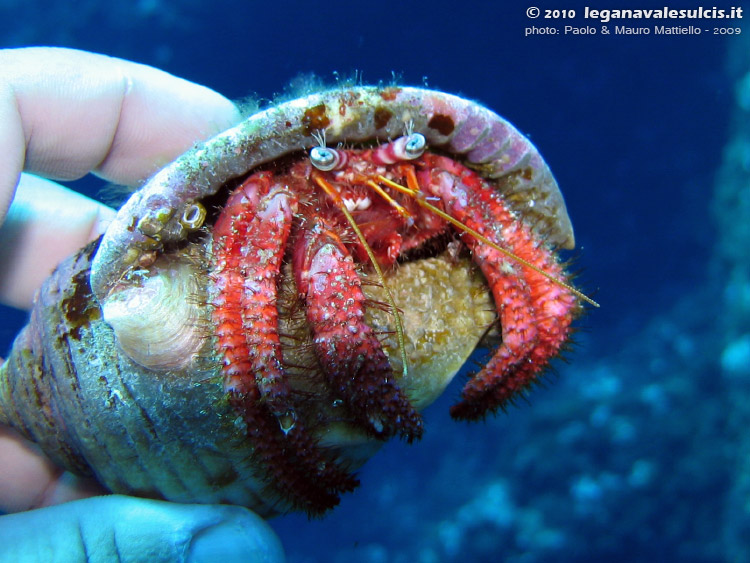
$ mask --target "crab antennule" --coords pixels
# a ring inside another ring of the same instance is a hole
[[[396,201],[384,190],[376,183],[372,180],[368,180],[366,184],[374,190],[398,212],[405,220],[413,222],[413,218],[411,214],[400,204]]]

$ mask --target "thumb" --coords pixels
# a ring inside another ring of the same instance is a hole
[[[265,563],[284,562],[284,555],[280,542],[266,522],[250,511],[240,507],[217,505],[185,505],[113,495],[90,498],[51,507],[0,517],[0,561],[49,562],[85,561],[89,563],[150,561],[155,562],[203,562],[207,561]]]

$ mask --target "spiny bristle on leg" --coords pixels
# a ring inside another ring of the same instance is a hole
[[[298,241],[299,248],[295,250],[295,272],[298,288],[306,297],[307,316],[312,332],[317,355],[330,388],[336,397],[341,397],[362,428],[378,438],[386,439],[398,433],[410,441],[422,435],[422,419],[395,383],[390,363],[374,333],[364,320],[366,300],[351,256],[336,233],[321,219],[310,226]]]
[[[277,280],[280,274],[282,258],[291,226],[293,206],[292,193],[271,184],[269,176],[263,175],[254,178],[239,187],[230,198],[226,207],[230,212],[220,217],[215,229],[217,239],[214,275],[216,291],[213,318],[216,325],[217,347],[224,359],[225,386],[231,404],[244,421],[261,467],[265,468],[269,484],[290,504],[311,514],[321,513],[337,504],[339,493],[351,490],[357,485],[357,480],[344,469],[327,458],[296,412],[295,399],[284,373],[278,329]],[[263,254],[264,260],[256,259]]]

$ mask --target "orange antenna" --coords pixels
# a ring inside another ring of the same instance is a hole
[[[317,173],[313,175],[314,181],[331,197],[343,213],[359,240],[362,244],[375,270],[379,281],[383,287],[385,292],[388,304],[395,318],[398,347],[402,362],[402,373],[405,378],[408,374],[408,366],[407,362],[405,340],[402,322],[393,296],[385,281],[383,273],[378,263],[372,250],[358,226],[354,218],[350,213],[337,190]]]
[[[563,288],[582,300],[598,308],[599,304],[569,284],[556,278],[548,273],[490,240],[478,232],[428,202],[419,188],[413,168],[407,168],[406,176],[409,187],[404,186],[381,175],[377,177],[379,181],[393,188],[414,198],[419,205],[431,211],[460,229],[508,257],[529,268],[550,280],[555,284]]]

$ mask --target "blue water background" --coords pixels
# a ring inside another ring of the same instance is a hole
[[[311,72],[329,83],[357,72],[365,83],[390,82],[424,85],[476,99],[511,121],[537,145],[561,185],[576,232],[575,269],[581,271],[577,283],[603,306],[580,319],[575,348],[543,387],[535,389],[526,403],[479,424],[453,423],[446,412],[460,389],[456,385],[426,413],[427,435],[419,445],[390,444],[360,472],[362,486],[325,520],[309,521],[302,515],[273,520],[292,561],[496,561],[675,560],[709,561],[721,552],[722,519],[709,514],[721,514],[731,478],[694,440],[700,435],[702,444],[723,440],[720,399],[710,376],[670,395],[688,365],[712,365],[714,350],[695,334],[710,334],[711,304],[708,268],[715,245],[716,226],[710,208],[715,176],[728,135],[733,89],[727,70],[728,40],[719,36],[545,36],[523,37],[526,26],[553,24],[525,17],[526,3],[476,2],[268,2],[190,1],[172,4],[155,0],[116,3],[0,0],[0,46],[55,45],[94,51],[146,63],[213,88],[233,99],[273,100],[295,77]],[[3,309],[2,350],[6,349],[23,318]],[[75,185],[95,196],[102,184],[90,178]],[[584,2],[554,5],[583,12]],[[602,26],[578,16],[573,25]],[[704,412],[718,418],[702,422]]]

